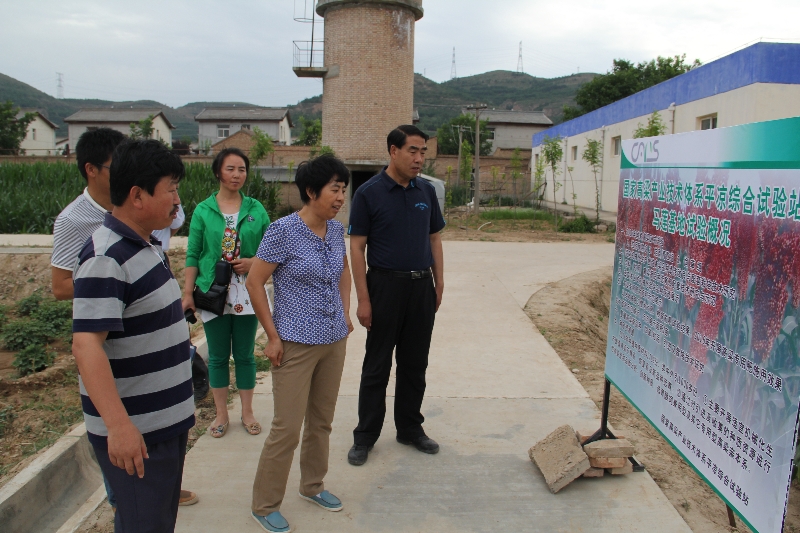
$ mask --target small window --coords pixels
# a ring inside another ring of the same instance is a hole
[[[494,140],[495,138],[495,129],[493,128],[487,128],[486,135],[486,139],[489,140]]]
[[[621,152],[621,138],[622,137],[618,136],[612,138],[612,155],[617,156],[619,156]]]
[[[35,141],[37,140],[36,136],[36,132],[37,133],[35,128],[33,128],[32,131],[32,140]]]
[[[572,159],[573,161],[577,161],[578,157],[578,148],[577,146],[573,146],[571,147],[572,153]]]
[[[699,119],[700,123],[700,129],[702,130],[717,129],[717,114],[705,117],[702,117]]]
[[[537,167],[539,162],[539,154],[535,154],[534,157],[534,167]]]
[[[218,138],[225,138],[229,137],[230,133],[230,125],[217,125],[218,133]]]
[[[251,130],[251,125],[249,124],[242,124],[241,129],[244,130]]]

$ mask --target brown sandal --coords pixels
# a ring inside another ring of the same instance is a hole
[[[262,430],[260,423],[256,422],[249,424],[244,423],[242,418],[242,424],[247,432],[251,435],[259,435]]]
[[[224,436],[229,426],[229,422],[225,422],[227,423],[216,426],[209,427],[209,432],[212,437],[216,438],[220,438]]]

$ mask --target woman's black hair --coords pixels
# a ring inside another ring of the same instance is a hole
[[[318,197],[324,187],[332,180],[343,183],[348,186],[350,178],[350,172],[341,160],[331,155],[322,155],[318,157],[301,163],[297,168],[295,179],[302,202],[306,204],[310,202],[309,190],[313,193],[315,197]]]
[[[235,155],[242,158],[245,164],[246,170],[246,174],[249,175],[249,170],[250,164],[249,159],[242,150],[234,147],[230,147],[222,150],[217,154],[212,163],[212,171],[215,177],[219,180],[222,166],[226,158],[230,155]]]
[[[137,186],[145,190],[150,195],[154,194],[157,184],[165,177],[170,177],[178,181],[184,177],[185,169],[181,158],[158,140],[138,140],[121,143],[113,152],[110,170],[110,198],[113,205],[122,206],[128,197],[132,188]]]

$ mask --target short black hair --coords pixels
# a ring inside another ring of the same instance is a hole
[[[301,163],[297,168],[295,179],[302,202],[306,205],[311,199],[308,193],[308,189],[312,190],[315,196],[319,196],[323,188],[332,180],[343,183],[348,186],[350,178],[350,172],[341,160],[332,155],[322,155],[318,157]]]
[[[145,190],[150,195],[154,194],[156,186],[162,178],[168,176],[179,181],[184,177],[185,171],[184,165],[180,157],[158,140],[137,140],[123,143],[118,146],[114,152],[110,172],[110,191],[111,201],[114,206],[122,206],[128,197],[132,188],[137,186]]]
[[[116,147],[125,141],[127,137],[122,133],[116,130],[104,127],[86,131],[80,137],[75,147],[76,159],[80,174],[88,180],[85,168],[87,162],[99,168],[111,157]]]
[[[417,127],[412,125],[400,125],[389,133],[387,137],[387,149],[391,155],[391,147],[396,146],[399,150],[405,145],[408,136],[418,136],[423,138],[426,142],[429,140],[429,136]]]
[[[246,170],[246,174],[249,175],[249,170],[250,164],[249,159],[242,150],[234,147],[225,148],[217,154],[212,163],[212,171],[215,177],[219,180],[220,178],[220,172],[225,159],[230,155],[235,155],[242,158],[245,164]]]

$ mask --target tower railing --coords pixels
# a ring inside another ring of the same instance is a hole
[[[327,70],[324,65],[324,40],[315,40],[311,41],[294,41],[293,70],[298,77],[324,77]]]

